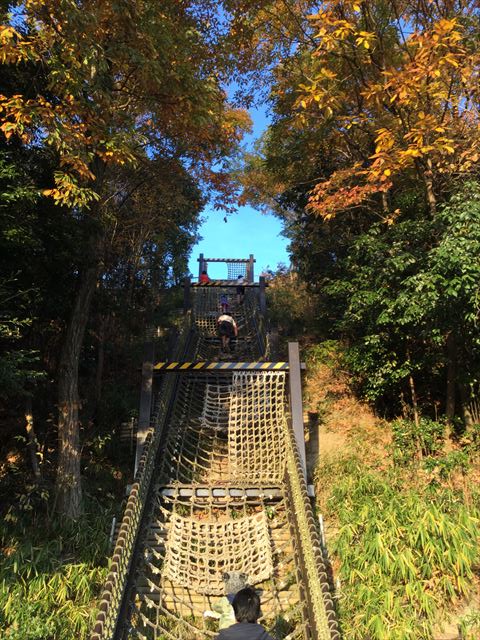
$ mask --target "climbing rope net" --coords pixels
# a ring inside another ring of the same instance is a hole
[[[203,594],[224,595],[224,584],[222,578],[223,572],[239,571],[253,578],[256,583],[270,578],[273,568],[265,511],[235,519],[227,519],[223,522],[216,517],[200,519],[173,514],[170,519],[163,575],[165,579]],[[246,541],[255,541],[247,546]]]
[[[193,290],[193,307],[192,311],[194,326],[197,333],[197,342],[196,355],[201,359],[214,359],[218,358],[220,343],[218,335],[217,321],[221,313],[221,300],[224,295],[229,305],[229,311],[238,326],[238,338],[232,342],[233,353],[236,360],[252,360],[260,357],[263,353],[259,348],[258,322],[256,315],[256,305],[255,292],[251,289],[246,291],[244,302],[239,304],[235,292],[229,287],[212,287],[210,288],[201,288]]]
[[[156,419],[165,423],[156,453],[151,455],[153,468],[149,501],[130,570],[130,581],[125,590],[124,619],[116,627],[116,635],[93,635],[92,640],[103,638],[137,638],[143,640],[205,640],[217,636],[218,622],[203,615],[223,594],[222,573],[236,571],[247,574],[249,583],[262,591],[262,615],[261,621],[277,639],[334,640],[339,639],[326,571],[292,430],[288,420],[285,371],[231,371],[220,373],[214,370],[183,374],[168,374],[159,392],[161,410]],[[203,288],[195,292],[187,359],[203,358],[212,359],[218,352],[215,323],[219,294],[215,289]],[[234,311],[244,334],[243,352],[251,358],[261,357],[254,298]],[[166,414],[169,397],[172,402],[171,410]]]
[[[286,417],[284,407],[285,373],[272,371],[260,372],[240,371],[220,374],[197,374],[181,381],[159,473],[162,484],[180,483],[185,484],[197,483],[220,484],[233,482],[239,484],[282,484],[285,471],[285,441],[283,434]]]
[[[236,280],[240,274],[241,275],[246,278],[247,270],[247,263],[243,262],[227,262],[228,268],[228,280]]]

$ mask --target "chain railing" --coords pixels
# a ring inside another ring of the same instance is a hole
[[[159,444],[176,388],[176,374],[167,376],[162,386],[160,399],[156,407],[156,418],[146,439],[141,458],[129,496],[120,527],[110,565],[110,570],[104,587],[94,628],[90,636],[90,640],[113,640],[116,629],[136,543],[141,526],[146,500],[155,466]],[[187,348],[191,326],[190,313],[184,319],[173,356],[175,360],[182,359]]]
[[[307,599],[308,616],[314,629],[310,629],[310,637],[316,640],[340,640],[341,636],[338,625],[327,572],[315,519],[308,495],[300,458],[292,426],[289,421],[285,421],[285,427],[287,442],[287,460],[286,471],[288,492],[291,505],[290,514],[293,521],[292,526],[296,536],[298,549],[302,561],[304,574],[303,578]]]

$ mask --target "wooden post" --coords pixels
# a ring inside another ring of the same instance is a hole
[[[139,416],[138,420],[137,441],[134,475],[136,474],[143,451],[143,447],[150,427],[153,386],[154,343],[151,338],[145,343],[144,350],[144,361],[142,367],[142,377]]]
[[[259,276],[259,307],[261,315],[266,316],[266,281],[264,276]]]
[[[204,257],[203,253],[200,253],[198,260],[199,262],[199,280],[200,282],[200,277],[204,268]]]
[[[184,281],[184,294],[183,311],[185,315],[191,307],[191,291],[190,287],[191,283],[189,277],[186,277]]]
[[[303,474],[306,483],[307,480],[306,475],[306,462],[305,441],[303,419],[302,394],[301,383],[301,373],[299,347],[298,342],[288,342],[289,375],[290,405],[292,424],[302,466]]]
[[[251,283],[255,282],[254,281],[254,255],[250,253],[249,260],[247,271],[247,281]]]

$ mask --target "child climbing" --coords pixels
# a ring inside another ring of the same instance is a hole
[[[224,582],[225,590],[226,595],[221,598],[212,604],[212,611],[205,611],[203,616],[218,618],[219,622],[219,630],[224,629],[236,623],[234,610],[232,605],[235,595],[246,586],[247,575],[239,572],[232,572],[228,573],[224,573],[222,577]]]
[[[237,302],[238,304],[242,304],[244,300],[245,294],[245,279],[243,275],[238,275],[236,283],[237,283],[236,289],[237,295]]]
[[[220,303],[222,314],[224,314],[228,313],[229,306],[227,294],[222,294],[220,298]]]
[[[273,640],[262,625],[258,624],[257,621],[260,616],[260,598],[252,587],[247,587],[238,591],[233,600],[232,604],[235,616],[236,623],[220,631],[215,640]]]
[[[231,338],[238,336],[238,330],[237,325],[235,321],[231,315],[225,313],[220,316],[217,321],[218,330],[221,341],[221,350],[224,352],[228,352]]]

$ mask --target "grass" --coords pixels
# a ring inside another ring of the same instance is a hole
[[[480,590],[480,500],[479,427],[451,429],[447,423],[422,416],[418,425],[408,420],[398,420],[392,423],[378,419],[353,397],[344,374],[335,362],[327,362],[324,354],[310,349],[311,368],[308,375],[306,393],[308,407],[318,411],[320,422],[320,459],[315,478],[318,506],[324,516],[329,550],[335,578],[339,578],[338,611],[344,640],[435,640],[443,625],[461,629],[462,640],[473,640],[480,637],[480,610],[476,604]]]
[[[338,575],[343,585],[340,600],[341,621],[346,639],[398,640],[410,638],[432,639],[435,623],[442,614],[472,592],[474,573],[479,561],[479,509],[468,509],[457,495],[447,490],[424,490],[404,487],[395,469],[381,474],[366,467],[361,460],[350,457],[339,462],[322,464],[316,481],[323,486],[331,484],[332,488],[326,504],[326,519],[337,521],[339,529],[329,548],[339,562]]]
[[[93,609],[108,571],[105,560],[108,547],[108,518],[106,514],[90,513],[80,521],[67,527],[55,522],[49,529],[26,530],[14,523],[2,532],[1,543],[3,552],[0,564],[0,626],[3,630],[5,640],[68,640],[86,637],[93,621]]]
[[[80,640],[88,638],[96,613],[96,605],[108,572],[109,538],[114,509],[121,509],[126,475],[116,462],[114,466],[101,451],[95,451],[95,457],[85,455],[84,493],[85,497],[85,515],[78,521],[66,524],[52,514],[54,498],[53,478],[48,475],[39,483],[34,482],[24,468],[12,469],[1,478],[1,491],[4,507],[0,532],[0,627],[2,640]]]

